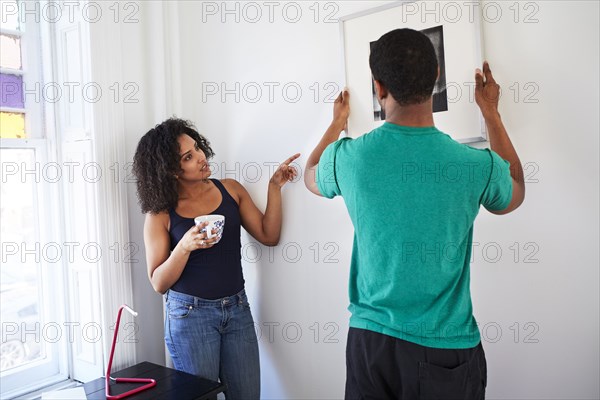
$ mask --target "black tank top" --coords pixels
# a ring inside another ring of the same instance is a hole
[[[206,299],[216,299],[233,295],[241,291],[244,287],[244,281],[241,263],[241,245],[240,230],[241,222],[238,204],[230,195],[219,180],[210,179],[220,191],[222,196],[221,204],[209,214],[219,214],[225,216],[225,224],[222,237],[219,243],[208,249],[199,249],[192,252],[180,278],[171,288],[175,291]],[[170,218],[170,231],[171,251],[185,234],[194,224],[194,219],[181,217],[172,208],[169,212]]]

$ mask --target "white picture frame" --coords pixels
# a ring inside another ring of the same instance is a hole
[[[474,75],[475,68],[481,68],[483,61],[483,44],[481,26],[481,2],[453,3],[460,8],[444,12],[438,1],[437,11],[430,2],[404,0],[345,16],[339,19],[345,82],[350,94],[350,113],[347,132],[348,137],[357,137],[370,131],[381,125],[384,121],[376,121],[374,115],[372,80],[369,64],[370,44],[389,31],[400,28],[409,28],[421,31],[442,25],[443,31],[442,49],[445,67],[447,111],[434,112],[434,120],[436,127],[459,142],[464,143],[482,142],[488,140],[484,120],[474,99],[475,80]]]

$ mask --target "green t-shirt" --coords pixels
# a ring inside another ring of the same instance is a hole
[[[350,326],[374,331],[429,347],[444,348],[472,348],[480,342],[480,336],[472,310],[470,291],[470,260],[474,221],[481,204],[493,211],[507,208],[512,196],[512,182],[507,161],[488,149],[475,149],[457,142],[434,127],[421,128],[405,127],[387,123],[356,139],[344,138],[329,145],[321,157],[317,171],[317,184],[322,195],[329,198],[339,195],[343,197],[355,230],[349,281]]]

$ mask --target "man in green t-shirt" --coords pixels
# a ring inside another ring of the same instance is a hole
[[[523,201],[525,192],[522,167],[498,113],[499,90],[487,62],[475,74],[476,83],[475,98],[486,122],[491,149],[475,149],[457,142],[435,128],[432,111],[432,92],[439,70],[434,48],[425,34],[409,29],[398,29],[384,35],[373,45],[369,60],[378,100],[387,118],[382,126],[356,139],[337,139],[345,127],[349,113],[349,93],[343,91],[334,103],[334,119],[306,163],[305,184],[312,193],[329,198],[339,195],[343,197],[355,229],[349,283],[349,292],[351,317],[347,345],[346,399],[392,399],[435,398],[484,399],[487,378],[485,357],[473,312],[469,287],[473,224],[481,205],[494,214],[506,214],[516,209]]]

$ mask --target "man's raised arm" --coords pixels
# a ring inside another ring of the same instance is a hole
[[[340,134],[346,127],[349,114],[349,93],[345,88],[336,99],[334,103],[334,113],[333,120],[320,141],[310,155],[307,160],[304,176],[304,181],[307,188],[313,193],[320,196],[322,195],[318,188],[316,180],[316,171],[322,154],[326,147],[337,140]]]
[[[491,149],[504,159],[510,163],[510,171],[513,187],[512,198],[507,208],[499,211],[493,210],[487,210],[495,214],[506,214],[514,210],[520,206],[524,200],[525,192],[524,176],[521,163],[503,124],[498,109],[498,103],[500,95],[500,88],[494,79],[487,61],[483,65],[483,72],[477,68],[475,79],[476,79],[475,98],[477,103],[480,108],[486,123]]]

